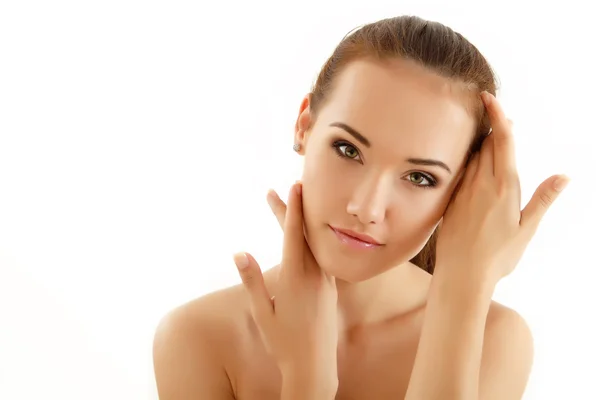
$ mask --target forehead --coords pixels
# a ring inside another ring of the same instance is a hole
[[[416,146],[420,146],[422,153],[439,153],[445,148],[445,158],[463,156],[471,141],[475,130],[475,118],[467,109],[474,93],[468,91],[465,85],[440,76],[411,61],[397,60],[384,62],[365,60],[358,60],[348,64],[336,79],[333,91],[319,118],[325,125],[338,120],[347,123],[372,140],[374,146],[394,147],[401,146],[412,150]],[[429,156],[436,156],[436,154],[423,154]]]

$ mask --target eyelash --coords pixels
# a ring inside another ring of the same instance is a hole
[[[351,144],[345,141],[341,140],[335,140],[332,144],[336,155],[341,158],[346,160],[357,161],[362,162],[362,161],[347,157],[340,149],[340,147],[344,146],[353,148],[358,154],[357,156],[361,155],[360,154],[357,148]],[[413,186],[424,189],[430,189],[436,187],[438,183],[437,179],[433,176],[427,173],[423,172],[413,172],[409,175],[417,174],[423,177],[429,181],[428,185],[413,184]]]

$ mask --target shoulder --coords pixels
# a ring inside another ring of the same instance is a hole
[[[481,399],[513,399],[521,398],[527,384],[533,361],[534,347],[532,333],[525,319],[515,310],[496,302],[491,303],[486,323],[480,375],[481,379],[480,386],[482,393]]]
[[[237,285],[206,294],[174,308],[161,318],[157,326],[155,334],[155,344],[160,344],[160,340],[169,339],[175,334],[180,338],[189,338],[200,345],[207,342],[213,345],[227,342],[236,322],[236,316],[243,314],[239,306],[241,302],[242,289],[240,285]]]
[[[153,362],[157,388],[161,399],[190,399],[206,396],[217,399],[233,399],[230,381],[225,363],[228,349],[235,343],[240,331],[238,328],[245,311],[240,309],[241,291],[238,285],[205,295],[175,308],[162,317],[156,328],[153,343]]]
[[[527,322],[523,316],[513,309],[494,301],[493,301],[490,306],[485,329],[485,341],[489,347],[487,350],[497,352],[503,350],[508,350],[517,348],[523,351],[521,354],[525,356],[531,355],[533,351],[533,340],[532,333]]]

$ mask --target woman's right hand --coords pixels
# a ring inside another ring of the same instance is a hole
[[[252,315],[267,350],[277,363],[285,380],[287,376],[293,375],[295,379],[324,379],[329,383],[334,382],[337,386],[337,343],[338,339],[337,318],[337,291],[334,277],[327,275],[318,265],[305,239],[301,183],[296,183],[291,189],[283,228],[284,232],[283,251],[278,280],[271,294],[269,294],[263,280],[261,269],[255,259],[249,253],[237,253],[234,258],[245,288],[249,296]]]

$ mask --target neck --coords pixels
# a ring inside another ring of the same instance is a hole
[[[352,283],[338,279],[336,283],[338,291],[338,326],[341,333],[348,332],[353,329],[381,324],[419,309],[425,305],[431,275],[412,264],[408,262],[391,269],[372,278],[361,282]],[[265,281],[268,290],[276,284],[279,265],[264,274]]]
[[[430,280],[429,274],[410,263],[405,263],[365,281],[353,283],[337,280],[338,295],[339,327],[342,332],[358,327],[382,323],[392,319],[406,314],[424,305]]]

